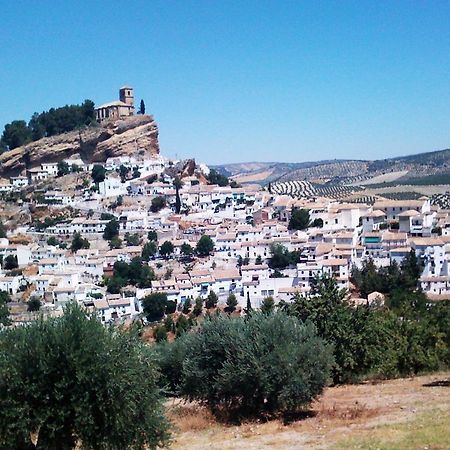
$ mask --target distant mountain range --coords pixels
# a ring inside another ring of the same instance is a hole
[[[443,150],[378,160],[336,160],[314,161],[298,163],[268,162],[256,162],[227,164],[212,166],[219,172],[232,178],[241,183],[257,183],[265,186],[268,182],[305,181],[318,183],[356,185],[366,185],[397,182],[404,183],[409,179],[419,180],[425,177],[434,177],[438,176],[445,181],[448,173],[448,180],[446,184],[450,184],[450,149]]]

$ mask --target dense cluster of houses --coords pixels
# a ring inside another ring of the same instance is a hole
[[[107,174],[97,192],[50,190],[42,194],[50,208],[58,209],[69,206],[80,212],[77,216],[38,230],[32,227],[26,230],[31,242],[18,244],[9,242],[16,230],[9,230],[7,238],[0,239],[0,257],[4,262],[9,255],[16,258],[19,271],[3,270],[0,274],[0,288],[13,296],[25,291],[41,299],[45,308],[58,312],[69,301],[77,301],[95,310],[104,322],[135,316],[142,312],[142,298],[153,292],[163,292],[180,307],[189,299],[204,298],[213,290],[223,304],[232,292],[243,307],[249,300],[254,308],[258,308],[265,297],[271,296],[277,301],[290,301],[293,295],[308,292],[315,277],[321,274],[334,275],[340,287],[350,289],[351,266],[361,266],[364,260],[372,258],[377,266],[384,266],[395,260],[399,263],[413,249],[425,264],[419,285],[432,301],[450,297],[450,212],[431,205],[428,197],[417,200],[380,200],[371,205],[340,202],[325,198],[295,199],[288,196],[272,194],[256,185],[237,187],[209,185],[197,176],[184,176],[179,193],[181,212],[175,215],[176,190],[172,179],[164,171],[168,164],[165,158],[137,161],[129,157],[109,158],[105,164]],[[141,254],[150,230],[156,231],[159,245],[166,241],[173,243],[173,253],[167,257],[156,254],[149,264],[158,276],[149,287],[124,289],[121,294],[108,294],[104,281],[117,261],[129,262]],[[117,219],[122,239],[126,233],[138,233],[140,244],[111,249],[102,236],[109,219],[101,218],[101,213],[108,213]],[[57,175],[57,165],[50,163],[28,171],[27,176],[11,178],[9,185],[14,191]],[[214,244],[214,252],[208,257],[185,258],[181,250],[184,243],[194,248],[202,235],[210,236]],[[297,255],[297,262],[279,270],[268,266],[276,246]],[[317,224],[302,230],[290,230],[288,226],[294,209],[308,209],[311,223]],[[74,233],[79,233],[90,242],[90,248],[71,252],[70,242]],[[119,177],[117,171],[123,165],[140,173],[136,178],[124,180]],[[149,207],[152,198],[164,197],[166,206],[153,213]],[[80,170],[88,172],[93,167],[68,159],[68,164],[80,166]],[[109,201],[123,196],[123,201],[112,209]],[[157,179],[148,180],[156,173]]]

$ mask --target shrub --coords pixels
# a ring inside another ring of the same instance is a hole
[[[321,393],[328,380],[333,360],[331,347],[316,335],[315,327],[311,324],[301,324],[297,319],[280,312],[269,315],[254,313],[246,319],[220,315],[206,318],[197,332],[186,333],[178,339],[173,349],[169,352],[172,363],[178,360],[178,366],[169,368],[165,376],[186,399],[199,401],[209,406],[214,413],[237,418],[251,417],[256,415],[293,412],[309,404],[315,397]],[[164,362],[163,367],[167,368],[168,364]]]

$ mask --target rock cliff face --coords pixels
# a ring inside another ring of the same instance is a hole
[[[98,126],[66,133],[60,135],[42,139],[4,153],[0,155],[0,176],[6,176],[17,175],[25,169],[35,167],[44,162],[58,162],[74,154],[79,154],[85,162],[104,162],[107,158],[124,155],[131,155],[151,157],[159,155],[158,127],[152,115],[137,115],[120,120],[109,122]]]

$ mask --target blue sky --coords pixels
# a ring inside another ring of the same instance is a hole
[[[304,1],[226,0],[68,1],[41,1],[3,1],[0,40],[0,127],[14,119],[29,118],[33,112],[90,98],[98,104],[115,99],[119,87],[126,83],[134,86],[137,100],[144,98],[148,112],[153,113],[159,125],[161,150],[167,156],[190,157],[210,163],[253,161],[302,161],[337,158],[382,158],[450,147],[450,1]]]

